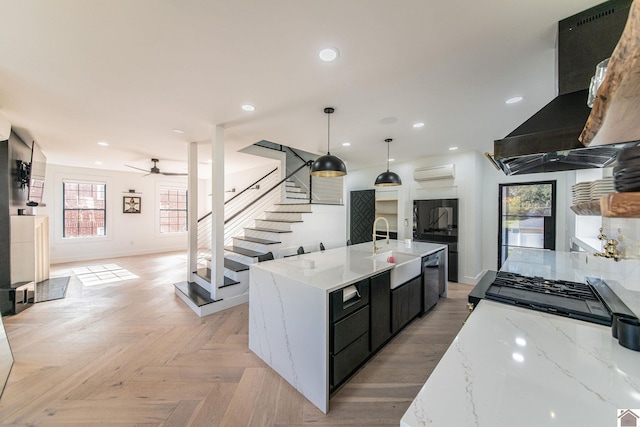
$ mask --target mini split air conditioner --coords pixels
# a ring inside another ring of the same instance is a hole
[[[10,134],[11,130],[11,125],[9,121],[2,115],[0,113],[0,141],[4,141],[9,139]]]
[[[432,167],[419,168],[414,170],[414,181],[427,181],[448,179],[452,179],[455,177],[453,164]]]

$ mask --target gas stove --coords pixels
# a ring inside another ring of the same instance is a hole
[[[527,308],[604,325],[610,326],[612,322],[612,313],[626,313],[633,314],[602,280],[594,278],[587,278],[587,283],[583,283],[559,280],[551,280],[540,277],[529,277],[507,272],[498,272],[494,280],[485,293],[485,299],[521,306]]]

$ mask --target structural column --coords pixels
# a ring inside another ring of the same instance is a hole
[[[188,160],[188,185],[187,189],[188,193],[188,216],[187,220],[188,226],[188,261],[187,282],[193,282],[192,275],[197,269],[198,247],[198,146],[196,142],[189,143]]]
[[[212,174],[211,178],[212,206],[211,249],[212,253],[211,272],[211,284],[212,288],[211,295],[213,299],[217,299],[216,294],[219,285],[224,284],[224,128],[221,126],[216,126],[214,130],[212,141]]]

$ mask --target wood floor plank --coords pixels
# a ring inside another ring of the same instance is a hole
[[[174,294],[173,283],[184,280],[187,260],[185,253],[169,253],[52,265],[52,277],[71,275],[66,298],[37,304],[17,315],[3,318],[15,359],[15,363],[0,404],[0,426],[46,426],[65,427],[94,426],[137,427],[210,426],[293,426],[316,425],[397,426],[401,417],[452,341],[467,316],[466,297],[471,287],[450,282],[449,298],[441,300],[429,314],[415,320],[389,343],[331,397],[329,414],[322,413],[248,349],[248,304],[200,319]],[[125,282],[86,286],[71,272],[75,267],[115,263],[139,277]]]

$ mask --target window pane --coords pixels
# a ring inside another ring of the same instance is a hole
[[[63,212],[64,232],[63,237],[81,237],[104,236],[106,232],[105,222],[106,214],[106,206],[105,202],[106,188],[106,184],[100,184],[81,182],[63,182],[63,195],[64,205]]]
[[[160,233],[183,232],[187,230],[187,190],[179,189],[160,188],[159,203]]]

